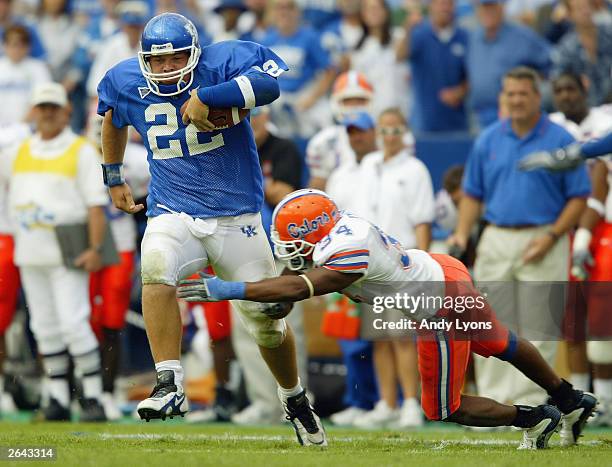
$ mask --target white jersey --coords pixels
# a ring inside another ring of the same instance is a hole
[[[595,138],[600,138],[612,132],[612,105],[608,104],[597,107],[591,108],[586,118],[579,124],[567,119],[561,112],[557,112],[550,115],[550,119],[554,122],[564,127],[577,141],[582,142]],[[606,222],[612,222],[612,161],[609,156],[604,158],[608,168],[608,184],[610,188],[605,204],[605,218]]]
[[[314,266],[341,272],[363,274],[360,278],[341,292],[355,300],[373,304],[377,297],[391,297],[397,294],[416,296],[423,294],[429,297],[443,297],[445,289],[443,268],[428,253],[417,249],[404,250],[401,244],[386,234],[376,226],[362,218],[344,212],[341,218],[328,235],[316,244],[313,254]],[[439,309],[423,308],[415,311],[414,319],[428,318],[434,315]]]
[[[341,210],[346,210],[360,215],[359,199],[355,195],[355,184],[359,174],[360,166],[357,162],[345,164],[333,171],[327,181],[325,191]]]
[[[62,258],[54,230],[54,225],[82,223],[87,221],[89,207],[104,206],[109,202],[106,188],[103,184],[100,161],[97,150],[90,144],[67,128],[56,137],[50,140],[42,140],[37,134],[25,140],[14,153],[11,163],[2,165],[0,176],[10,176],[9,203],[9,212],[15,223],[15,263],[19,266],[58,266],[62,264]]]
[[[28,125],[23,123],[15,123],[15,124],[4,126],[0,126],[0,166],[7,166],[12,158],[11,152],[17,143],[24,140],[30,133],[30,129]],[[0,234],[12,234],[14,228],[9,215],[8,199],[9,183],[9,177],[0,177]]]
[[[142,144],[128,143],[125,151],[123,163],[124,165],[124,175],[127,182],[130,186],[134,200],[147,194],[150,177],[147,158],[147,150]],[[133,215],[124,212],[118,209],[110,202],[106,209],[106,215],[109,222],[111,230],[117,251],[122,252],[128,252],[135,251],[136,247],[137,230],[136,223]]]
[[[360,165],[359,173],[353,183],[353,201],[357,206],[356,213],[365,218],[370,219],[391,235],[397,239],[407,248],[415,248],[416,244],[415,227],[421,224],[429,224],[433,222],[435,215],[434,193],[430,174],[424,163],[414,156],[407,147],[386,162],[381,150],[365,156]]]
[[[89,97],[97,97],[97,86],[108,70],[120,62],[129,58],[135,57],[138,52],[138,48],[131,48],[129,42],[127,35],[122,31],[109,37],[100,45],[98,53],[93,63],[87,80],[86,87],[87,93]]]
[[[348,164],[355,164],[356,157],[350,145],[347,132],[345,127],[341,125],[337,125],[325,128],[313,136],[307,145],[306,154],[306,161],[309,168],[311,177],[328,179],[333,171]]]
[[[31,93],[35,86],[39,84],[51,81],[51,75],[46,65],[43,61],[32,58],[27,58],[18,63],[13,63],[6,57],[0,57],[0,106],[0,125],[7,125],[17,122],[23,121],[30,108]]]

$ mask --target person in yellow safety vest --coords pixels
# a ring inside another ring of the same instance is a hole
[[[96,148],[84,138],[74,134],[68,126],[70,109],[65,90],[59,83],[47,83],[36,86],[32,95],[32,111],[35,127],[35,133],[6,151],[0,158],[0,175],[10,183],[8,198],[9,212],[15,226],[15,262],[19,269],[30,315],[30,325],[42,358],[45,375],[43,406],[38,418],[49,420],[70,420],[70,396],[68,380],[69,360],[73,360],[76,373],[82,381],[83,391],[80,421],[105,421],[106,417],[100,401],[102,391],[100,358],[98,344],[89,322],[90,312],[88,280],[90,272],[98,270],[102,267],[101,249],[105,230],[104,206],[108,201],[108,195],[102,182],[100,161]],[[65,265],[56,232],[57,225],[88,224],[89,246],[69,265]]]

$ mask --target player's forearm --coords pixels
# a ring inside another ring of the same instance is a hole
[[[232,107],[246,108],[248,109],[263,105],[269,104],[278,98],[280,94],[280,89],[276,78],[264,73],[253,70],[253,72],[248,72],[229,81],[217,85],[198,89],[198,95],[199,99],[210,107],[217,107],[221,108]]]
[[[89,244],[90,248],[98,250],[104,240],[106,221],[106,219],[103,206],[95,206],[88,209],[88,226]]]
[[[601,139],[588,142],[584,143],[581,148],[582,155],[587,158],[592,158],[601,156],[612,153],[612,133],[609,133],[608,135]]]
[[[552,227],[551,226],[551,231],[558,236],[565,234],[568,231],[577,224],[582,212],[584,211],[586,204],[586,198],[573,198],[570,199]]]
[[[128,127],[118,128],[115,127],[112,122],[112,110],[110,110],[105,114],[102,126],[102,147],[103,159],[105,164],[121,164],[123,161],[128,135]]]
[[[479,218],[481,211],[482,202],[479,200],[466,194],[462,197],[459,208],[458,222],[456,232],[459,235],[466,238],[469,237],[471,231],[475,223]]]
[[[294,302],[306,299],[310,296],[309,290],[305,280],[298,276],[287,275],[283,275],[278,277],[255,282],[247,282],[245,292],[245,300],[268,303],[273,303]]]

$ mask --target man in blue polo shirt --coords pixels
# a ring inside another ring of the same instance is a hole
[[[429,7],[429,19],[414,25],[420,17],[420,12],[410,11],[404,26],[406,38],[399,43],[396,51],[398,60],[409,58],[413,77],[412,81],[414,100],[413,114],[411,123],[413,130],[430,132],[437,131],[466,131],[468,127],[467,117],[464,102],[467,93],[466,68],[465,60],[467,51],[468,35],[464,30],[454,25],[455,0],[431,0]]]
[[[521,65],[530,66],[542,74],[546,74],[551,66],[550,49],[548,43],[529,28],[513,23],[504,21],[504,0],[478,0],[477,13],[479,25],[472,33],[470,37],[470,45],[467,56],[468,76],[470,84],[470,103],[476,114],[479,125],[483,128],[497,120],[498,104],[498,96],[501,90],[502,78],[506,72],[513,68]]]
[[[562,304],[554,305],[551,298],[561,298],[562,293],[551,294],[550,282],[568,280],[569,242],[567,233],[577,222],[591,190],[588,176],[584,167],[558,174],[542,170],[524,172],[517,169],[517,161],[536,150],[547,150],[572,143],[573,137],[560,126],[553,123],[540,110],[539,78],[537,72],[525,67],[518,67],[504,75],[503,90],[510,118],[491,125],[477,138],[467,164],[463,187],[465,195],[460,204],[458,227],[450,242],[464,249],[473,225],[479,218],[484,204],[484,218],[489,225],[485,229],[478,246],[474,273],[477,281],[487,281],[489,296],[501,320],[528,339],[549,341],[534,343],[549,363],[553,363],[556,351],[553,332],[560,323]],[[543,403],[545,395],[522,376],[483,359],[476,362],[478,394],[516,403]],[[524,283],[530,281],[541,281],[538,285]]]

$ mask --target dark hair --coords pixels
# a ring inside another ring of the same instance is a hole
[[[391,10],[386,0],[378,0],[382,3],[384,11],[386,12],[386,19],[383,25],[383,30],[382,45],[386,46],[390,44],[392,39],[391,35],[392,17],[391,19],[392,14]],[[361,38],[355,47],[355,50],[359,50],[364,44],[367,38],[370,34],[370,30],[363,20],[363,18],[361,18],[362,35]]]
[[[565,70],[558,75],[553,81],[553,85],[561,79],[563,78],[567,78],[575,82],[582,94],[584,95],[588,94],[586,88],[581,76],[574,72],[569,70]]]
[[[14,34],[20,36],[20,39],[29,46],[31,45],[31,35],[29,30],[25,26],[17,24],[11,24],[4,30],[3,37],[3,42],[6,43],[10,35]]]
[[[539,94],[540,92],[540,77],[538,73],[533,69],[526,66],[519,66],[514,68],[509,71],[504,75],[504,80],[509,78],[519,80],[528,80],[532,82],[534,90]]]
[[[454,165],[447,169],[443,176],[443,188],[450,194],[454,192],[461,187],[464,170],[464,165]]]

